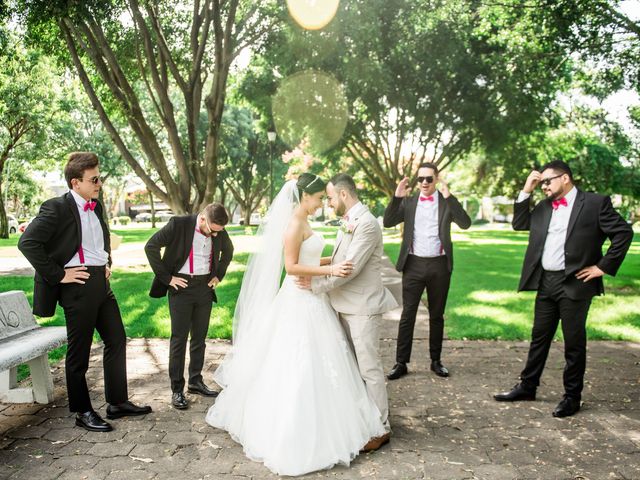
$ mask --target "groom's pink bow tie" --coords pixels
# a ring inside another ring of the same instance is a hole
[[[88,210],[94,211],[94,210],[96,206],[97,202],[93,200],[89,201],[87,201],[84,206],[84,210],[85,212]]]
[[[554,210],[556,210],[561,206],[567,206],[568,204],[566,198],[562,197],[564,198],[562,198],[558,200],[553,200],[552,202],[552,206]]]
[[[434,200],[433,195],[432,195],[425,197],[421,195],[419,198],[420,202],[428,201],[433,202]]]

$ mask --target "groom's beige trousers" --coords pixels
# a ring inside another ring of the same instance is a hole
[[[390,432],[390,426],[388,418],[389,410],[385,379],[381,358],[379,352],[379,336],[382,318],[382,314],[370,315],[357,315],[340,313],[339,317],[356,357],[360,373],[365,383],[369,397],[373,400],[381,414],[381,418],[386,430]]]

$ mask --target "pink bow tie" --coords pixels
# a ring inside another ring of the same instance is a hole
[[[96,206],[97,202],[92,200],[93,201],[87,201],[84,206],[84,210],[85,212],[88,210],[94,211],[94,210]]]
[[[568,204],[566,198],[562,197],[564,198],[562,198],[558,200],[553,200],[552,202],[552,206],[554,210],[556,210],[561,206],[567,206]]]
[[[431,195],[427,197],[421,196],[419,198],[420,202],[428,201],[433,202],[434,200],[433,195]]]

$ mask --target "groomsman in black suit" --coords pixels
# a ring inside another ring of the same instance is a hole
[[[570,416],[579,411],[586,363],[586,321],[592,298],[604,293],[602,277],[605,273],[614,276],[622,263],[633,237],[633,230],[613,208],[609,197],[581,191],[574,186],[572,173],[568,165],[561,161],[553,161],[529,175],[523,189],[515,203],[513,223],[514,230],[531,231],[518,290],[537,290],[531,343],[526,364],[520,375],[521,381],[511,391],[494,395],[496,401],[535,400],[535,396],[555,332],[560,320],[563,331],[566,363],[563,378],[565,394],[553,413],[554,418]],[[546,198],[531,209],[530,195],[539,183]],[[606,254],[602,256],[602,245],[607,237],[612,242]]]
[[[224,227],[228,222],[229,218],[224,206],[218,203],[211,203],[200,214],[172,217],[168,224],[151,237],[144,248],[155,275],[150,292],[150,297],[161,298],[168,294],[171,323],[169,370],[172,393],[172,405],[178,409],[188,409],[188,402],[184,394],[184,371],[187,340],[190,334],[190,355],[188,392],[210,397],[216,397],[219,393],[211,389],[203,382],[202,371],[204,362],[205,344],[213,302],[217,301],[215,289],[225,275],[233,254],[233,245]],[[165,250],[162,258],[160,251],[164,246]]]
[[[453,249],[450,230],[452,221],[465,230],[471,225],[471,220],[457,199],[450,192],[447,184],[443,179],[438,177],[438,167],[432,163],[424,163],[419,166],[417,180],[420,193],[408,197],[409,185],[409,178],[404,178],[397,187],[395,194],[385,212],[383,221],[386,228],[392,227],[404,221],[403,239],[396,267],[402,273],[403,309],[399,325],[395,365],[387,376],[390,381],[400,378],[408,373],[407,364],[410,360],[416,315],[423,292],[427,290],[429,317],[429,340],[431,363],[431,370],[439,376],[446,378],[449,374],[448,369],[441,364],[441,355],[444,331],[444,315],[453,265]],[[436,183],[440,183],[440,191],[436,190]]]
[[[21,237],[18,247],[35,269],[34,300],[34,314],[44,317],[52,316],[58,302],[64,310],[68,341],[65,368],[70,411],[76,413],[76,425],[91,431],[107,432],[113,428],[94,411],[90,400],[86,377],[94,331],[97,330],[104,344],[103,361],[107,419],[114,419],[126,416],[143,415],[151,412],[151,408],[137,406],[128,401],[126,370],[126,336],[117,301],[110,287],[111,265],[109,230],[103,219],[103,206],[96,200],[102,184],[99,169],[99,159],[94,153],[86,152],[70,153],[64,173],[70,191],[62,196],[47,200]]]

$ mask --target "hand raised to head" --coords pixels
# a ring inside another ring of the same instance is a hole
[[[524,192],[529,194],[533,192],[536,187],[540,182],[541,178],[541,172],[534,170],[528,176],[523,189]]]
[[[409,179],[405,176],[400,182],[398,185],[394,194],[395,197],[403,198],[407,196],[409,192],[410,188],[409,183]]]
[[[444,198],[448,198],[451,194],[450,192],[448,183],[443,175],[439,175],[441,176],[438,176],[438,182],[440,186],[440,191]]]

